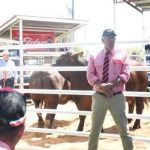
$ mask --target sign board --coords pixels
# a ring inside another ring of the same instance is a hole
[[[54,43],[55,39],[55,33],[53,32],[44,32],[40,31],[42,32],[38,31],[23,31],[23,43],[26,44],[43,44]],[[17,29],[12,29],[12,39],[15,40],[19,40],[19,30]],[[48,48],[44,48],[46,49],[28,49],[23,52],[33,51],[31,52],[36,51],[52,51],[52,49]]]

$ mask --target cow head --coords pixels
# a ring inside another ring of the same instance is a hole
[[[68,51],[70,52],[66,52],[66,53],[61,55],[56,61],[55,67],[56,66],[86,66],[87,64],[87,60],[85,60],[83,56],[83,52],[82,51],[78,52],[74,52]],[[71,71],[60,71],[60,73],[65,79],[69,81],[71,80],[70,77],[72,77],[76,74]]]
[[[59,66],[86,66],[87,65],[87,61],[85,60],[83,56],[83,52],[81,51],[79,52],[66,52],[66,53],[61,55],[56,61],[56,65]]]

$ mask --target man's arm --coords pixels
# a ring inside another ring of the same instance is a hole
[[[90,58],[88,62],[87,70],[86,74],[88,83],[92,86],[94,86],[95,83],[97,83],[98,77],[94,74],[96,74],[94,63],[94,57],[92,56],[90,56]]]

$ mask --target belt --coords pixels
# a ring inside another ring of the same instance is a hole
[[[121,94],[123,92],[121,91],[117,91],[119,92],[114,92],[113,95]],[[96,92],[100,94],[100,95],[107,96],[105,93],[101,92]]]

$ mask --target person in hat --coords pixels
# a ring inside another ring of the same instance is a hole
[[[16,145],[22,136],[24,132],[25,127],[26,113],[26,98],[20,93],[16,91],[11,88],[7,87],[8,88],[1,88],[0,91],[0,150],[14,150]]]
[[[18,79],[17,71],[1,71],[0,74],[0,86],[2,87],[6,87],[8,86],[14,88],[14,84],[16,84]],[[2,54],[3,56],[3,58],[0,62],[0,67],[2,67],[11,68],[15,66],[14,60],[13,62],[9,57],[9,52],[8,50],[4,50]]]
[[[92,104],[91,108],[92,112],[91,121],[92,119],[92,125],[89,137],[88,148],[88,150],[97,150],[98,146],[98,141],[100,132],[102,129],[103,124],[106,114],[107,111],[109,110],[115,122],[116,126],[121,138],[123,147],[124,150],[133,150],[133,146],[132,137],[129,136],[127,124],[128,123],[127,118],[125,112],[126,104],[125,106],[126,100],[124,94],[123,96],[123,91],[125,91],[125,83],[128,82],[130,74],[129,75],[128,53],[122,50],[118,50],[115,48],[116,34],[112,29],[107,29],[105,30],[104,30],[102,35],[102,39],[101,39],[104,45],[104,48],[98,52],[98,54],[90,56],[87,69],[87,79],[90,85],[93,87],[94,93],[92,96]]]

